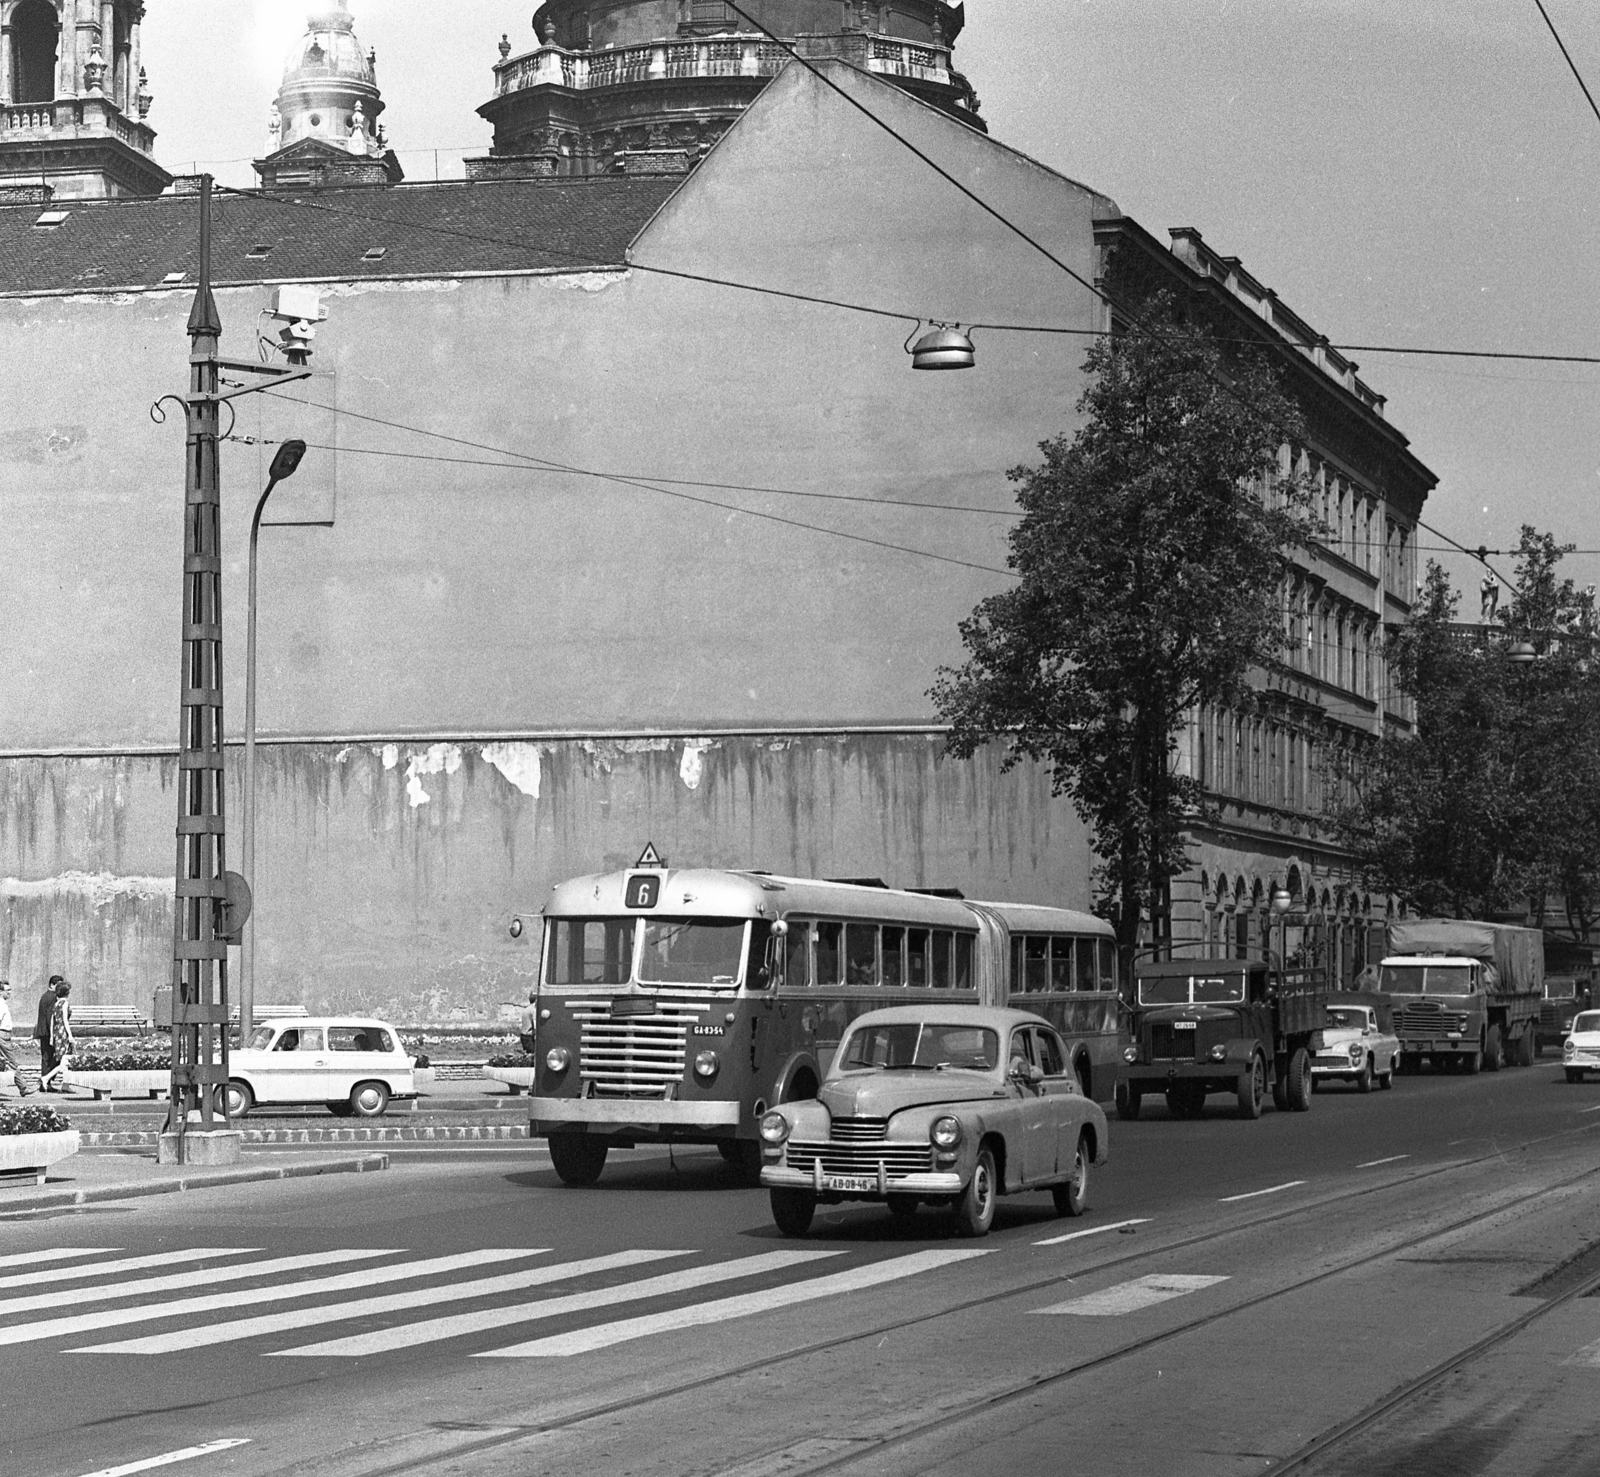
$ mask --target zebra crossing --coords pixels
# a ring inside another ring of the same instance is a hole
[[[0,1264],[0,1348],[30,1345],[39,1353],[134,1357],[216,1348],[258,1357],[340,1360],[370,1358],[421,1348],[476,1358],[561,1358],[881,1287],[990,1255],[986,1248],[929,1249],[851,1266],[849,1249],[804,1247],[719,1258],[683,1248],[637,1248],[560,1260],[549,1246],[485,1248],[442,1255],[420,1255],[395,1247],[340,1247],[291,1255],[267,1255],[262,1248],[202,1246],[149,1255],[121,1255],[118,1247],[62,1248],[5,1258]]]

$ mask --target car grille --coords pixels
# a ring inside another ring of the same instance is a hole
[[[884,1118],[868,1117],[834,1117],[830,1129],[832,1140],[836,1142],[850,1142],[881,1141],[887,1138],[888,1119]]]
[[[787,1147],[787,1165],[791,1169],[810,1174],[820,1159],[822,1173],[845,1175],[876,1174],[881,1162],[887,1175],[896,1176],[929,1172],[932,1167],[932,1145],[878,1143],[869,1145],[852,1143],[791,1141]]]
[[[1407,1002],[1396,1011],[1396,1027],[1399,1032],[1429,1033],[1433,1034],[1465,1030],[1467,1019],[1466,1012],[1444,1010],[1437,1002],[1423,1000]]]
[[[589,1096],[660,1099],[671,1094],[685,1074],[688,1028],[704,1011],[700,1005],[689,1002],[657,1000],[652,1015],[613,1016],[610,1000],[573,1002],[571,1011],[580,1024],[580,1075]]]
[[[1193,1061],[1196,1055],[1197,1031],[1189,1030],[1175,1031],[1171,1024],[1153,1022],[1150,1028],[1150,1052],[1152,1059]]]

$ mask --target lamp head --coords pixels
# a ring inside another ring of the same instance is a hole
[[[274,456],[269,471],[271,482],[276,483],[292,476],[298,467],[306,451],[306,443],[299,439],[290,439],[281,444]]]
[[[1293,897],[1285,887],[1279,886],[1272,891],[1270,902],[1271,911],[1281,916],[1288,913],[1292,907]]]

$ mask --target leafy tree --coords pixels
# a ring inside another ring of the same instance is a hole
[[[1557,565],[1570,548],[1526,525],[1522,530],[1513,596],[1491,631],[1456,623],[1458,599],[1441,567],[1430,563],[1421,598],[1409,623],[1392,638],[1389,655],[1396,680],[1417,702],[1416,733],[1389,736],[1352,776],[1354,800],[1339,817],[1340,829],[1371,886],[1393,893],[1418,912],[1484,917],[1526,915],[1543,924],[1548,896],[1560,897],[1575,936],[1586,937],[1600,910],[1600,664],[1595,663],[1595,595],[1558,575]]]
[[[1089,383],[1077,405],[1082,428],[1041,444],[1043,464],[1011,470],[1023,516],[1010,537],[1009,564],[1019,578],[1015,587],[983,601],[959,629],[969,657],[960,669],[942,668],[930,695],[951,728],[947,749],[965,758],[989,741],[1003,744],[1007,768],[1027,758],[1048,764],[1055,793],[1068,795],[1091,830],[1098,857],[1096,887],[1129,957],[1146,914],[1158,943],[1170,935],[1166,915],[1170,879],[1186,863],[1185,830],[1204,812],[1203,788],[1173,764],[1178,737],[1195,705],[1249,701],[1248,672],[1278,654],[1283,642],[1282,586],[1289,550],[1303,543],[1311,529],[1309,489],[1280,462],[1281,449],[1303,438],[1301,418],[1265,361],[1253,352],[1224,352],[1202,325],[1186,320],[1172,296],[1160,293],[1148,301],[1145,322],[1155,328],[1098,339],[1085,360]]]

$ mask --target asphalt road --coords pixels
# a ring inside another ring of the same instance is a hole
[[[1170,1121],[1154,1102],[1134,1124],[1112,1120],[1112,1162],[1094,1176],[1088,1217],[1058,1221],[1045,1194],[1004,1201],[989,1239],[965,1242],[933,1211],[902,1227],[874,1207],[824,1209],[803,1242],[777,1236],[762,1191],[738,1188],[713,1152],[620,1154],[593,1190],[560,1187],[543,1154],[527,1143],[405,1150],[383,1174],[272,1183],[0,1221],[0,1471],[11,1477],[88,1477],[166,1456],[181,1477],[378,1477],[591,1472],[790,1477],[812,1472],[1260,1473],[1419,1375],[1534,1310],[1535,1320],[1405,1406],[1313,1457],[1308,1472],[1574,1471],[1600,1391],[1600,1299],[1551,1300],[1562,1266],[1600,1235],[1600,1083],[1572,1086],[1550,1062],[1493,1076],[1400,1078],[1391,1092],[1322,1091],[1309,1112],[1238,1121],[1220,1097],[1203,1121]]]

